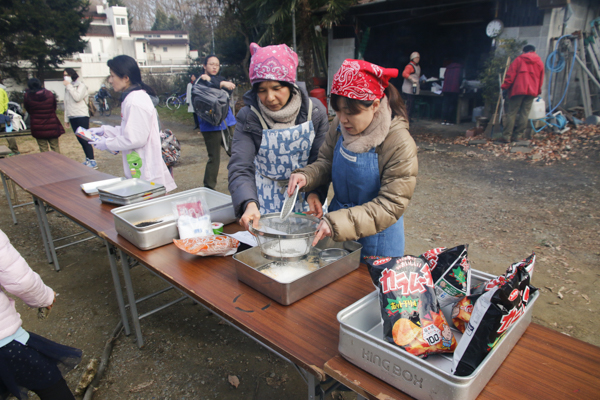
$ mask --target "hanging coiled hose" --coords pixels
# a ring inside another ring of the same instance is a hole
[[[549,111],[544,118],[530,120],[532,127],[535,132],[539,132],[547,126],[553,126],[559,129],[563,129],[566,125],[567,121],[565,117],[561,114],[553,115],[554,111],[558,108],[563,101],[567,93],[574,65],[575,65],[577,50],[577,44],[578,42],[574,36],[570,35],[562,35],[556,43],[554,51],[549,54],[546,60],[546,67],[550,72],[548,82],[548,107]],[[566,63],[565,57],[558,50],[560,42],[566,38],[571,39],[575,38],[574,43],[573,58],[569,72],[566,86],[562,96],[557,104],[553,108],[551,102],[551,91],[552,77],[553,73],[558,73],[564,70]],[[540,129],[536,129],[534,125],[534,121],[541,121],[545,123]]]

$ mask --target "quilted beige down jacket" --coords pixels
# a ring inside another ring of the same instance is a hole
[[[408,123],[404,118],[396,117],[392,121],[388,134],[384,140],[375,150],[378,156],[378,160],[381,184],[378,196],[366,203],[361,205],[328,213],[324,217],[329,223],[332,229],[333,240],[338,241],[355,240],[373,235],[386,229],[395,223],[404,213],[412,197],[415,187],[418,170],[417,151],[416,145],[408,130]],[[336,144],[341,134],[337,129],[339,122],[337,117],[332,121],[324,143],[320,149],[317,161],[295,172],[303,173],[307,179],[307,185],[301,190],[308,191],[331,181],[331,177],[333,154]]]

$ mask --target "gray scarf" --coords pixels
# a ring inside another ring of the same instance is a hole
[[[381,100],[380,105],[371,122],[363,132],[357,135],[352,135],[348,133],[342,125],[340,125],[341,131],[344,139],[343,144],[344,148],[355,153],[364,153],[379,145],[384,141],[388,134],[391,123],[391,111],[386,95]]]
[[[281,109],[277,111],[272,111],[262,104],[260,100],[258,102],[259,108],[266,123],[270,129],[284,129],[295,125],[295,122],[300,110],[302,102],[301,94],[299,93],[293,95],[287,104]]]

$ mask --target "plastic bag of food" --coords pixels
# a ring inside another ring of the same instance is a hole
[[[523,261],[510,266],[505,276],[505,280],[499,285],[492,287],[479,296],[474,303],[473,309],[461,340],[454,354],[452,372],[458,376],[468,376],[473,372],[502,338],[507,331],[526,311],[530,297],[536,289],[530,285],[530,279],[535,259],[535,254]]]
[[[200,237],[213,235],[212,226],[210,216],[210,212],[204,197],[202,194],[190,197],[182,201],[172,203],[173,214],[177,217],[177,225],[180,239],[184,239],[196,237]]]
[[[430,267],[431,273],[440,307],[455,303],[465,296],[470,295],[471,275],[471,267],[467,257],[468,245],[462,245],[449,249],[443,248],[438,248],[430,250],[422,255],[428,262]]]
[[[234,254],[237,250],[239,243],[238,239],[223,235],[210,235],[212,236],[197,237],[185,239],[174,239],[173,242],[178,248],[188,253],[201,256],[228,256]]]
[[[411,256],[406,256],[401,258],[383,258],[369,257],[365,260],[368,265],[371,278],[379,290],[379,297],[384,330],[384,339],[399,346],[415,356],[424,357],[430,354],[452,352],[456,346],[456,341],[444,316],[439,307],[428,263],[424,259]]]

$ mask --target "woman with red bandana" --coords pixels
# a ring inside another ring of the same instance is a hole
[[[397,77],[399,70],[383,68],[365,61],[346,59],[334,77],[331,92],[331,104],[336,114],[316,162],[297,170],[291,175],[288,193],[298,184],[302,191],[309,191],[325,183],[332,182],[335,193],[327,214],[322,217],[313,245],[327,235],[337,241],[358,240],[363,246],[361,256],[400,257],[404,255],[404,234],[403,215],[414,191],[418,169],[416,145],[409,132],[405,106],[396,88],[388,82],[390,78]]]

